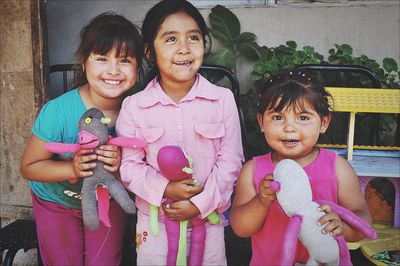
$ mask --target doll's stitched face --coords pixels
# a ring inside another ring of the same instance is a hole
[[[102,144],[106,144],[108,140],[108,130],[106,122],[108,121],[105,119],[103,114],[99,109],[92,108],[83,114],[80,120],[79,127],[80,131],[78,141],[80,145],[84,148],[94,148]]]

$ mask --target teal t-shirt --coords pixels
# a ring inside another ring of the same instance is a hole
[[[67,143],[72,144],[77,142],[79,128],[78,127],[79,120],[82,114],[87,110],[79,94],[79,87],[66,93],[50,101],[43,106],[33,126],[32,131],[33,134],[46,142],[50,142]],[[71,208],[80,209],[81,205],[80,195],[82,184],[82,179],[78,179],[78,183],[72,184],[67,181],[53,183],[30,181],[29,184],[32,191],[41,199],[52,202],[59,203]],[[71,160],[72,153],[56,154],[56,160]]]

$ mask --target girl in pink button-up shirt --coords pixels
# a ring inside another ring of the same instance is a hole
[[[165,265],[167,252],[167,239],[163,222],[165,216],[171,219],[180,221],[198,217],[205,219],[214,209],[220,215],[230,207],[230,199],[243,159],[240,125],[238,113],[232,92],[227,89],[214,85],[197,73],[203,60],[207,28],[203,18],[195,7],[186,0],[167,0],[156,4],[146,15],[142,28],[146,56],[156,71],[154,79],[150,81],[144,90],[124,100],[116,126],[118,135],[144,138],[150,145],[142,150],[124,149],[120,171],[122,179],[128,189],[136,194],[136,203],[138,208],[137,241],[137,265]],[[160,148],[167,145],[179,145],[193,160],[194,177],[203,185],[199,188],[194,185],[194,180],[189,178],[182,181],[169,181],[160,173],[156,158]],[[223,224],[213,225],[207,223],[205,250],[203,260],[204,265],[226,265]],[[161,206],[159,215],[160,225],[160,235],[156,237],[151,234],[149,226],[149,204]],[[162,205],[164,197],[172,198],[175,202],[167,206]]]

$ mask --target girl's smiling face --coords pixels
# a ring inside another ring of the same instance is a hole
[[[204,52],[204,43],[201,31],[194,19],[185,13],[179,12],[168,16],[161,25],[154,41],[154,48],[156,56],[156,63],[160,73],[160,82],[163,89],[177,88],[182,87],[190,89],[194,83],[195,75],[202,64]]]
[[[320,134],[324,133],[328,127],[330,120],[329,116],[321,118],[309,103],[305,102],[302,108],[296,108],[296,106],[286,106],[280,111],[275,111],[274,108],[265,111],[263,115],[259,114],[257,116],[261,130],[264,134],[266,141],[274,152],[274,161],[279,161],[285,158],[289,158],[298,161],[307,161],[308,156],[311,156]]]
[[[129,56],[125,57],[122,52],[118,58],[116,55],[115,47],[106,55],[95,54],[92,52],[84,64],[88,83],[92,92],[104,98],[108,98],[113,99],[121,97],[131,88],[134,86],[138,77],[138,66],[135,58]]]

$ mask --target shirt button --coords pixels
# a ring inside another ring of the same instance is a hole
[[[181,129],[184,127],[182,125],[177,125],[179,126],[176,128]]]

